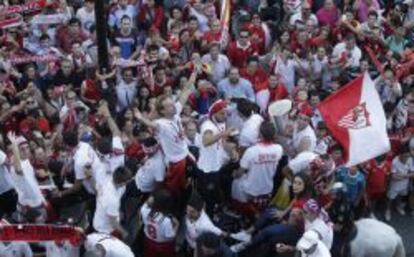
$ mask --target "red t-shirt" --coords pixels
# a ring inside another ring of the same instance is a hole
[[[391,163],[388,159],[379,164],[376,160],[372,160],[367,163],[366,167],[367,175],[367,184],[366,189],[367,193],[370,198],[382,196],[381,195],[385,192],[386,188],[387,177],[390,173],[391,169]]]
[[[265,32],[261,26],[256,26],[250,23],[243,27],[250,33],[251,41],[258,50],[259,54],[264,54],[265,52]]]
[[[245,67],[248,57],[252,56],[257,54],[258,52],[254,45],[250,44],[248,47],[244,48],[239,47],[236,41],[230,43],[227,54],[230,60],[233,65],[239,68],[241,68]]]
[[[264,89],[263,86],[266,81],[268,76],[264,70],[260,68],[258,68],[254,74],[250,74],[247,70],[247,68],[244,68],[240,70],[240,76],[250,81],[253,86],[254,89],[256,93],[257,92]]]
[[[274,101],[284,99],[288,97],[289,96],[289,92],[288,91],[283,83],[279,83],[275,88],[269,88],[270,94],[270,101]]]
[[[303,209],[303,205],[309,200],[309,197],[304,197],[300,198],[294,198],[291,203],[291,207],[292,209],[296,208]]]

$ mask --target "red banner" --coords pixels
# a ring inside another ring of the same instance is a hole
[[[35,1],[20,5],[13,5],[5,7],[0,8],[0,16],[6,15],[19,14],[25,14],[41,10],[41,9],[47,5],[46,0],[37,0],[39,1]]]
[[[69,241],[73,245],[79,245],[83,241],[84,235],[82,231],[73,227],[69,226],[49,225],[41,225],[24,224],[20,225],[0,225],[0,241],[18,241],[33,242],[56,241]]]
[[[5,18],[7,19],[0,20],[0,28],[4,29],[9,28],[15,27],[19,26],[23,24],[23,20],[22,17],[18,16],[20,17]]]

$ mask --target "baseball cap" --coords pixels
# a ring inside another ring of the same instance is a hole
[[[318,243],[319,239],[319,235],[315,231],[311,230],[307,231],[306,231],[298,242],[297,245],[297,249],[303,251],[309,250],[311,247]]]

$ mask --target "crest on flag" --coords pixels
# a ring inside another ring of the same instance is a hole
[[[371,124],[369,117],[370,115],[366,107],[366,103],[364,102],[363,102],[347,112],[338,122],[338,126],[347,129],[360,129],[365,128],[370,126]]]

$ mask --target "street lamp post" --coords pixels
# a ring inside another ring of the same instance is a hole
[[[107,72],[109,67],[108,63],[109,63],[107,43],[107,23],[105,5],[105,1],[107,0],[95,0],[95,11],[96,31],[98,51],[98,59],[100,71],[102,73],[104,68]]]

